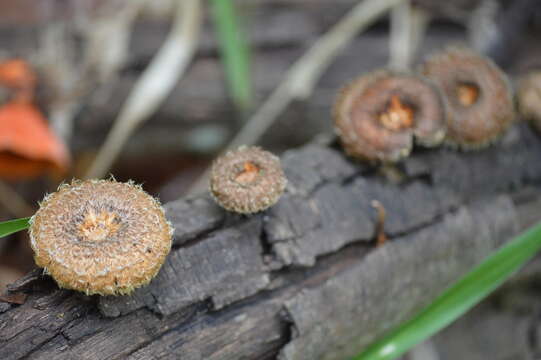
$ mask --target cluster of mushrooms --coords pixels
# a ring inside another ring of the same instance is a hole
[[[382,70],[362,76],[343,89],[334,107],[334,117],[336,130],[347,153],[354,157],[377,163],[393,163],[409,155],[414,143],[429,147],[437,146],[443,143],[467,150],[485,147],[500,137],[513,121],[515,116],[511,87],[504,73],[491,61],[467,49],[454,47],[433,55],[420,66],[417,73],[400,73]]]
[[[132,182],[124,183],[111,180],[101,180],[73,181],[69,184],[62,184],[57,191],[45,197],[35,215],[31,218],[29,234],[36,264],[52,277],[60,287],[81,291],[87,294],[112,295],[130,294],[135,289],[149,283],[162,266],[172,246],[173,227],[166,218],[164,210],[158,201]],[[274,204],[285,189],[286,180],[278,157],[257,147],[242,147],[217,159],[213,164],[210,189],[216,201],[228,210],[246,214],[260,211]]]
[[[351,156],[375,163],[395,162],[410,154],[414,143],[430,147],[445,143],[467,150],[486,146],[502,135],[514,119],[513,101],[509,84],[503,72],[489,60],[469,50],[453,48],[430,57],[415,74],[380,70],[360,77],[344,88],[337,98],[333,111],[335,127],[345,150]],[[113,180],[87,180],[63,185],[54,193],[46,197],[31,220],[30,235],[36,263],[52,276],[61,287],[78,290],[90,294],[110,295],[129,294],[136,288],[147,284],[158,272],[171,248],[173,229],[158,201],[132,183],[120,183]],[[210,192],[219,205],[230,211],[245,214],[255,213],[266,209],[276,203],[286,187],[286,179],[278,157],[257,147],[243,146],[220,157],[213,163],[210,182]],[[541,129],[541,72],[536,81],[525,80],[522,87],[524,94],[520,107],[526,115],[539,119],[538,125]]]

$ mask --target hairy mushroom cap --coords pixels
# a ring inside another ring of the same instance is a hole
[[[506,76],[493,62],[470,50],[461,48],[453,47],[432,56],[421,67],[422,74],[434,81],[443,90],[447,113],[447,133],[446,142],[452,145],[456,145],[464,149],[479,148],[487,145],[499,138],[512,122],[514,118],[514,109],[510,86]]]
[[[541,71],[533,71],[521,77],[518,83],[517,92],[517,98],[518,108],[521,115],[532,122],[537,131],[541,133]]]
[[[163,209],[157,200],[132,183],[121,183],[110,180],[87,180],[61,185],[58,191],[46,197],[31,220],[30,236],[36,264],[41,267],[53,277],[60,287],[81,291],[87,294],[114,295],[131,293],[133,289],[146,284],[157,274],[171,248],[172,227],[166,219]]]
[[[247,214],[262,211],[275,204],[285,189],[287,181],[281,167],[279,158],[272,154],[257,147],[250,147],[242,146],[236,150],[228,152],[214,161],[212,166],[210,182],[210,191],[214,198],[221,206],[230,211]]]
[[[408,74],[380,70],[360,77],[342,89],[335,103],[333,110],[333,116],[336,130],[347,153],[360,159],[377,162],[395,162],[409,155],[413,145],[414,138],[419,143],[426,146],[435,146],[441,142],[445,134],[445,123],[443,103],[438,89],[429,81],[421,77]]]

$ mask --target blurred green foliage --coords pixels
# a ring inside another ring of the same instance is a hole
[[[3,222],[0,222],[0,238],[7,236],[14,233],[28,228],[29,227],[29,223],[30,217],[26,217],[28,218],[23,218],[11,220]]]
[[[354,360],[389,360],[394,359],[443,328],[462,315],[486,297],[518,270],[541,249],[541,222],[496,251],[470,272],[450,287],[431,304],[420,313],[394,330],[372,345],[361,354],[354,358]]]
[[[220,45],[222,58],[228,83],[230,93],[233,101],[239,110],[243,112],[250,108],[252,101],[252,88],[250,72],[250,59],[248,45],[237,16],[233,2],[230,0],[210,0],[215,28]]]

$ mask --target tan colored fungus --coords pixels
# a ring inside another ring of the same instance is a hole
[[[212,167],[210,181],[210,192],[218,203],[227,210],[245,214],[259,212],[275,204],[283,192],[287,182],[278,157],[257,147],[242,146],[236,150],[229,152],[215,160]]]
[[[541,71],[533,71],[521,77],[518,83],[517,90],[517,101],[520,114],[525,118],[531,121],[536,130],[541,133]]]
[[[114,295],[131,293],[135,288],[145,285],[157,274],[171,248],[172,226],[166,219],[163,209],[158,201],[143,191],[141,187],[130,183],[121,183],[110,180],[87,180],[61,185],[58,191],[47,196],[42,202],[39,209],[31,219],[30,236],[36,264],[41,267],[54,278],[60,287],[81,291],[87,294]]]
[[[421,67],[422,74],[431,79],[442,89],[446,103],[447,117],[447,133],[446,142],[464,149],[480,148],[487,145],[499,138],[512,122],[514,118],[514,110],[510,87],[506,76],[492,61],[470,50],[466,49],[453,47],[432,56]]]
[[[421,77],[408,74],[380,70],[370,74],[362,76],[343,88],[338,96],[333,109],[335,128],[347,153],[360,159],[376,162],[395,162],[409,155],[413,145],[414,138],[419,143],[426,146],[435,146],[441,142],[445,134],[445,125],[443,101],[437,88],[429,81]]]

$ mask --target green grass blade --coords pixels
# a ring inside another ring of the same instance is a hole
[[[219,41],[222,55],[222,59],[225,69],[226,75],[232,98],[235,104],[240,110],[246,111],[252,103],[252,92],[251,85],[249,52],[247,43],[244,35],[240,28],[238,20],[232,0],[210,0],[215,28]]]
[[[29,223],[30,217],[26,217],[28,218],[23,218],[1,222],[0,223],[0,238],[7,236],[11,234],[28,228],[29,227]]]
[[[524,233],[515,238],[488,257],[479,265],[450,287],[431,304],[420,313],[410,320],[404,323],[377,342],[371,345],[367,350],[353,359],[355,360],[389,360],[394,359],[446,326],[470,309],[488,295],[506,280],[531,258],[541,249],[541,222]]]

